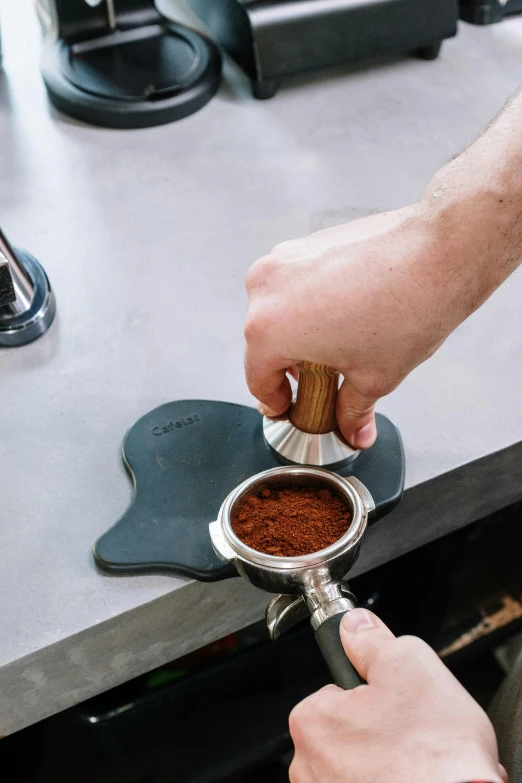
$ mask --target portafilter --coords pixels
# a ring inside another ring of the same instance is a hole
[[[257,587],[272,593],[278,593],[267,607],[266,618],[270,636],[274,639],[309,614],[319,647],[337,685],[345,689],[353,688],[363,682],[344,653],[338,628],[343,615],[357,606],[357,602],[344,579],[357,560],[368,522],[375,510],[373,499],[364,485],[354,477],[344,478],[324,468],[299,466],[290,466],[271,469],[252,476],[233,490],[222,503],[217,520],[209,524],[213,548],[221,559],[234,565],[240,575]],[[234,533],[233,523],[240,504],[247,496],[258,496],[264,489],[275,490],[294,488],[327,489],[346,503],[351,513],[351,520],[348,530],[335,542],[326,548],[303,556],[283,557],[263,553],[249,547]]]

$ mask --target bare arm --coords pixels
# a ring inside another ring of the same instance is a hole
[[[518,92],[508,103],[497,118],[475,142],[446,166],[433,178],[424,197],[425,208],[434,214],[441,236],[451,238],[457,251],[462,248],[464,258],[444,259],[440,269],[450,278],[460,280],[460,303],[455,303],[455,318],[459,324],[484,302],[493,292],[519,265],[522,257],[522,92]]]

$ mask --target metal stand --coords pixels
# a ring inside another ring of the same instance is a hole
[[[193,30],[169,21],[157,11],[154,0],[104,0],[93,7],[82,0],[48,0],[46,12],[40,2],[37,6],[41,20],[47,31],[42,53],[42,74],[50,99],[58,109],[81,120],[102,126],[128,129],[153,126],[174,121],[190,115],[205,105],[218,89],[221,73],[221,57],[215,45]]]
[[[33,256],[22,250],[14,250],[0,229],[0,306],[0,347],[13,347],[31,342],[46,332],[54,318],[56,310],[55,298],[48,279],[41,265]]]

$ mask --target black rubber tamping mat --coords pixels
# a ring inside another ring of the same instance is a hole
[[[222,563],[212,549],[208,528],[209,523],[216,519],[221,504],[230,491],[252,474],[281,465],[263,440],[262,417],[254,408],[230,403],[202,400],[181,400],[162,405],[139,419],[126,434],[123,445],[123,459],[135,485],[133,500],[121,518],[95,543],[94,554],[97,565],[109,574],[142,574],[163,573],[186,576],[205,581],[215,581],[238,575],[233,566]],[[377,414],[378,437],[375,445],[338,473],[345,476],[354,475],[370,490],[376,505],[375,520],[389,513],[401,499],[404,483],[404,454],[399,431],[386,417]]]

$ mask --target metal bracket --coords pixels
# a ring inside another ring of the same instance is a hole
[[[284,594],[280,594],[275,596],[269,604],[266,610],[266,621],[269,634],[271,639],[274,640],[278,638],[284,633],[303,620],[310,617],[310,611],[306,603],[304,596],[300,596]],[[341,594],[347,599],[356,605],[356,600],[347,583],[339,583]]]

